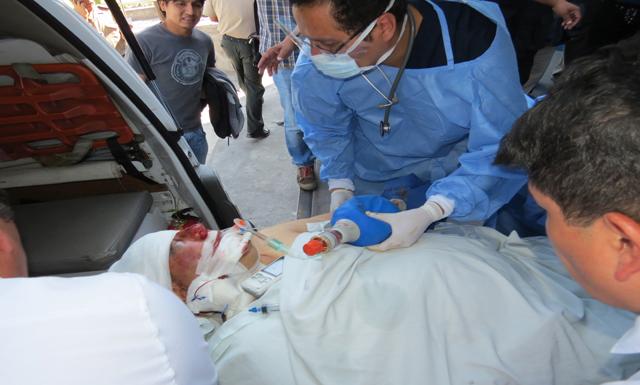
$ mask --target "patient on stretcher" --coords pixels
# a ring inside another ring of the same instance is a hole
[[[278,305],[279,310],[263,314],[246,311],[254,298],[243,292],[238,283],[258,269],[256,252],[246,236],[233,229],[222,234],[198,229],[164,234],[164,242],[155,241],[142,248],[140,239],[111,270],[139,272],[173,290],[195,312],[208,316],[199,318],[222,384],[542,384],[595,384],[624,377],[640,368],[640,356],[611,357],[607,351],[634,320],[633,314],[613,308],[590,298],[568,275],[545,238],[506,237],[489,228],[445,224],[428,233],[413,247],[379,253],[345,244],[319,258],[305,258],[300,248],[312,235],[304,231],[304,222],[295,222],[272,229],[270,234],[288,243],[295,238],[281,278],[254,305]],[[197,291],[211,280],[217,282],[211,290]],[[201,306],[190,303],[201,296],[205,303]],[[206,270],[212,274],[201,280],[199,273]],[[201,258],[212,257],[206,267]],[[221,324],[223,312],[229,320]],[[273,255],[262,258],[263,262],[273,259]]]
[[[207,230],[201,223],[179,231],[162,231],[146,235],[135,242],[109,270],[115,272],[132,272],[141,274],[171,290],[183,301],[187,304],[194,314],[205,314],[218,324],[244,307],[255,299],[240,288],[239,284],[260,268],[258,251],[250,241],[249,234],[242,234],[236,226],[223,231]]]

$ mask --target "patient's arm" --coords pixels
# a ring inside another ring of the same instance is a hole
[[[265,228],[261,232],[271,237],[278,239],[286,245],[291,246],[296,237],[300,234],[307,231],[306,223],[309,223],[325,221],[330,219],[330,213],[320,215],[284,223]],[[261,257],[260,259],[262,263],[268,263],[282,255],[282,253],[276,251],[267,246],[262,240],[257,240],[252,243],[257,247]]]

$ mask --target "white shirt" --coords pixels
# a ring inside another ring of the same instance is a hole
[[[633,327],[625,333],[611,349],[611,353],[616,354],[631,354],[640,353],[640,316],[638,316]],[[640,385],[640,370],[624,381],[617,381],[605,383],[601,385]]]
[[[217,376],[196,321],[185,305],[171,292],[136,274],[107,273],[89,277],[64,278],[54,277],[0,279],[0,384],[33,385],[49,384],[84,385],[216,385]]]

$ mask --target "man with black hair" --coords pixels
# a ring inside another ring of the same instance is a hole
[[[547,212],[547,233],[558,255],[574,278],[594,297],[612,305],[640,314],[640,169],[640,33],[632,39],[606,48],[593,55],[578,60],[566,70],[545,99],[521,117],[515,124],[513,129],[502,141],[495,162],[501,165],[524,167],[529,175],[529,188],[534,198]],[[640,352],[640,323],[637,319],[634,327],[613,347],[612,352],[626,354]],[[628,381],[637,385],[640,375],[636,374]]]
[[[204,165],[208,151],[208,145],[200,118],[201,112],[201,94],[204,75],[206,68],[215,66],[215,57],[213,43],[208,35],[195,29],[202,15],[204,0],[157,0],[163,17],[161,22],[146,29],[135,35],[145,56],[156,76],[159,89],[169,109],[199,162]],[[140,74],[144,73],[134,56],[129,50],[126,55],[127,62]]]
[[[491,165],[497,145],[515,119],[527,109],[527,102],[520,85],[513,47],[499,8],[495,3],[479,1],[466,2],[418,0],[292,0],[293,12],[300,35],[289,34],[304,50],[293,75],[293,92],[298,121],[304,132],[304,140],[322,163],[321,177],[329,180],[332,210],[353,195],[369,193],[404,199],[410,209],[399,213],[374,215],[392,224],[392,236],[374,249],[379,250],[409,246],[434,222],[447,217],[460,221],[486,221],[524,186],[526,176]]]

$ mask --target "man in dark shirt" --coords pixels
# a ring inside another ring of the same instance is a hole
[[[158,86],[167,105],[199,162],[204,165],[208,151],[208,145],[200,118],[200,100],[204,73],[207,67],[214,67],[215,57],[213,43],[209,36],[195,28],[202,14],[203,0],[159,0],[160,8],[164,16],[163,21],[144,30],[136,35],[143,52],[157,77]],[[139,74],[144,73],[130,50],[126,56],[127,60]]]

